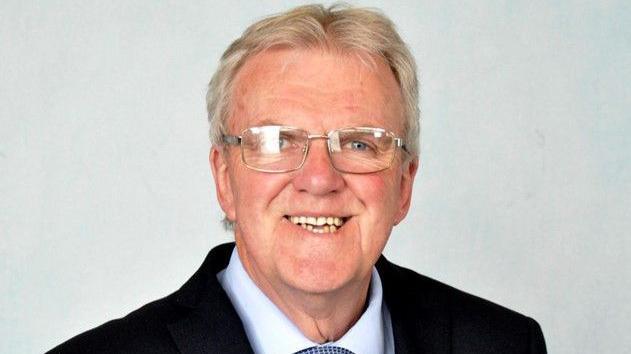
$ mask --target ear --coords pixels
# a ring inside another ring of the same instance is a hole
[[[402,169],[403,168],[401,181],[400,188],[400,193],[399,210],[397,216],[395,220],[395,225],[399,224],[403,220],[407,214],[410,207],[412,194],[413,185],[414,179],[420,163],[419,157],[416,157],[412,159],[407,159],[403,163]]]
[[[236,216],[234,198],[232,191],[231,181],[228,169],[228,165],[224,151],[219,147],[213,146],[210,151],[209,156],[209,161],[214,179],[217,198],[220,205],[227,218],[232,221],[236,220]]]

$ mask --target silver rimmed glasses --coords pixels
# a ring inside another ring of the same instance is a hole
[[[390,167],[396,155],[396,151],[401,148],[406,152],[403,140],[392,133],[381,128],[363,127],[357,127],[332,130],[325,134],[310,134],[302,129],[292,127],[271,125],[253,127],[243,130],[240,136],[222,135],[223,144],[240,145],[242,162],[249,168],[257,171],[271,173],[281,173],[293,171],[301,168],[306,160],[311,139],[326,139],[331,163],[338,172],[362,174],[372,173],[384,170]]]

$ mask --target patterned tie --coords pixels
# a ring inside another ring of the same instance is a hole
[[[294,354],[355,354],[349,350],[340,347],[332,346],[315,346],[297,352]]]

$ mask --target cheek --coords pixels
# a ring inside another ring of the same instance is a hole
[[[399,193],[395,176],[391,175],[375,174],[377,175],[362,175],[361,181],[357,181],[353,186],[358,187],[354,191],[355,195],[361,202],[364,208],[358,218],[358,230],[360,237],[360,245],[366,264],[373,265],[383,250],[391,232],[397,212],[396,207]]]
[[[288,185],[287,176],[280,174],[267,174],[254,171],[241,166],[235,170],[233,174],[233,181],[236,204],[237,215],[237,219],[241,216],[246,216],[251,219],[259,219],[266,215],[266,211],[276,201],[283,190]]]
[[[396,181],[401,179],[399,175],[391,174],[374,174],[370,175],[362,175],[355,185],[355,194],[361,201],[371,217],[380,217],[377,221],[373,220],[374,223],[380,221],[389,222],[389,217],[396,213],[395,207],[399,198],[400,192]]]

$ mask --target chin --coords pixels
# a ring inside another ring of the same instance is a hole
[[[339,259],[320,259],[309,258],[301,260],[299,259],[294,259],[290,267],[284,267],[285,272],[284,277],[291,286],[304,292],[321,294],[336,291],[356,282],[360,281],[361,278],[358,273],[357,265],[352,262],[340,262]]]

